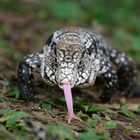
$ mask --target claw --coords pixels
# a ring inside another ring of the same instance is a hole
[[[73,119],[76,120],[80,121],[80,122],[84,121],[78,117],[74,115],[75,116],[70,116],[68,120],[68,124],[70,124]]]

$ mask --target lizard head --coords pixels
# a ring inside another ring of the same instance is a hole
[[[50,83],[57,84],[60,88],[64,85],[69,85],[72,87],[78,86],[82,86],[84,84],[88,83],[88,82],[90,75],[91,69],[93,70],[91,67],[90,63],[95,53],[94,52],[94,45],[92,41],[92,37],[86,32],[80,30],[82,29],[68,28],[68,29],[64,29],[54,32],[54,33],[48,40],[47,44],[44,48],[44,53],[45,59],[44,64],[43,62],[45,68],[42,73],[43,73],[47,74],[46,75],[48,81],[48,78]]]
[[[81,60],[82,54],[82,53],[84,50],[84,46],[80,39],[77,37],[69,35],[70,36],[65,36],[61,38],[57,44],[56,51],[57,60],[58,66],[57,70],[55,74],[56,74],[56,78],[57,82],[58,83],[60,87],[65,84],[66,86],[67,84],[70,85],[72,87],[74,87],[77,81],[78,67],[79,64]]]

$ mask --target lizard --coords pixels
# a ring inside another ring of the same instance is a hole
[[[73,118],[79,119],[75,114],[73,108],[73,100],[72,96],[71,89],[75,87],[80,87],[78,88],[93,86],[97,78],[101,78],[104,83],[104,87],[103,93],[100,98],[104,102],[108,101],[112,95],[115,93],[118,88],[122,90],[123,95],[128,96],[133,93],[133,91],[135,84],[135,80],[136,70],[135,65],[131,58],[124,53],[120,52],[116,49],[108,45],[102,36],[92,31],[87,30],[83,28],[73,27],[69,27],[67,28],[63,28],[59,30],[54,32],[47,40],[43,48],[43,53],[37,53],[30,54],[24,57],[20,62],[18,69],[18,79],[20,94],[19,98],[28,101],[35,101],[37,97],[34,94],[34,76],[33,71],[34,69],[41,74],[40,75],[47,84],[52,86],[56,85],[63,89],[66,101],[68,111],[69,119],[69,124]]]

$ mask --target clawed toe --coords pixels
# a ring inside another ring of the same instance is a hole
[[[81,122],[83,121],[83,120],[76,116],[70,116],[68,120],[68,124],[70,124],[72,120],[77,120]]]

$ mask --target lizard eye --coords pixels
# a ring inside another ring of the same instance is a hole
[[[57,52],[57,55],[61,57],[64,57],[64,55],[63,51],[59,49]]]
[[[73,56],[74,59],[78,58],[79,54],[79,52],[75,52]]]
[[[62,50],[58,49],[57,52],[57,59],[60,61],[62,61],[64,57],[64,52]]]

